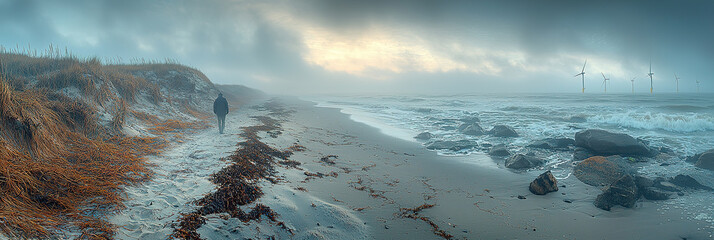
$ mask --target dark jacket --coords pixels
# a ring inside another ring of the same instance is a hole
[[[213,109],[214,113],[218,115],[225,115],[229,113],[229,110],[227,101],[224,97],[220,96],[214,101]]]

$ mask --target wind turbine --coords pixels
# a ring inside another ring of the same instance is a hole
[[[651,61],[650,62],[650,70],[648,74],[649,78],[650,76],[651,84],[651,95],[653,92],[653,79],[652,81],[654,73],[652,72]]]
[[[611,79],[608,78],[607,79],[602,71],[601,73],[604,79],[603,84],[605,88],[605,94],[607,91],[607,81]]]
[[[637,77],[634,77],[630,80],[632,84],[632,94],[634,94],[634,82],[636,78]]]
[[[699,93],[700,82],[697,78],[696,82],[697,86],[697,93]]]
[[[584,94],[584,77],[585,73],[584,71],[587,63],[587,59],[586,59],[582,69],[580,73],[576,74],[575,77],[580,76],[582,76],[582,91]]]
[[[673,75],[675,76],[676,84],[676,91],[678,94],[679,90],[678,86],[679,80],[680,79],[676,74],[676,73]]]

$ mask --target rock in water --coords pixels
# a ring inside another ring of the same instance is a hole
[[[634,180],[638,190],[641,195],[645,198],[649,200],[665,200],[669,199],[669,194],[655,187],[655,181],[646,177],[637,175],[638,176],[634,176]]]
[[[635,182],[638,188],[641,189],[650,187],[654,186],[654,182],[652,179],[646,178],[647,177],[637,175],[637,176],[634,177]]]
[[[688,162],[692,163],[692,164],[696,163],[703,154],[711,151],[714,152],[714,149],[712,149],[705,152],[696,154],[695,155],[686,157],[685,161]]]
[[[541,159],[533,156],[529,156],[521,154],[516,154],[506,159],[505,165],[507,168],[518,169],[523,169],[532,168],[543,164],[544,160]]]
[[[594,186],[605,186],[609,185],[623,176],[628,175],[634,172],[633,168],[619,156],[611,156],[606,158],[601,156],[593,156],[577,164],[572,173],[582,182]]]
[[[428,140],[432,138],[433,136],[434,135],[428,132],[423,132],[419,134],[414,138],[421,140]]]
[[[512,127],[504,125],[496,125],[489,131],[488,132],[490,135],[498,137],[517,137],[519,136],[515,130]]]
[[[594,129],[590,129],[588,130],[582,131],[575,134],[575,146],[587,148],[588,149],[597,155],[611,155],[634,156],[653,156],[653,151],[642,142],[626,134],[616,133],[612,133],[604,130]]]
[[[530,183],[529,190],[533,193],[537,195],[544,195],[550,192],[558,191],[557,181],[552,174],[550,170],[545,172],[538,176],[535,180]]]
[[[545,138],[547,139],[538,140],[528,145],[527,146],[527,147],[538,148],[554,150],[559,149],[568,149],[568,147],[574,145],[575,141],[573,139],[567,138]]]
[[[670,180],[671,183],[678,186],[686,188],[697,189],[708,190],[712,190],[712,188],[707,186],[703,185],[693,178],[689,176],[681,174],[679,174]]]
[[[638,188],[639,192],[643,195],[642,196],[649,200],[665,200],[669,199],[669,194],[659,190],[657,188],[651,187],[648,187],[644,188]]]
[[[489,150],[488,154],[491,156],[508,156],[511,154],[508,150],[505,144],[500,144],[498,145],[494,146]]]
[[[705,152],[700,155],[694,165],[700,168],[706,169],[714,171],[714,148],[710,150]]]
[[[626,175],[613,182],[610,186],[605,189],[603,193],[597,196],[595,200],[594,205],[599,208],[609,211],[612,206],[620,205],[624,207],[629,208],[633,207],[639,196],[637,187],[633,179],[630,175]]]
[[[662,177],[657,177],[653,182],[653,187],[666,191],[675,192],[681,192],[682,190],[680,187],[670,182],[671,179],[672,181],[672,178],[668,179],[666,179]]]
[[[460,126],[459,129],[460,130],[462,134],[474,136],[478,136],[486,134],[485,133],[481,126],[477,123],[471,123],[464,127]]]
[[[587,149],[582,147],[576,147],[573,152],[573,161],[581,161],[591,157],[596,156]]]

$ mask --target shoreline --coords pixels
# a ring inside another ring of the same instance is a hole
[[[662,202],[640,201],[631,209],[616,207],[609,212],[595,208],[593,201],[601,189],[583,184],[573,176],[558,180],[559,191],[542,196],[532,195],[527,186],[542,170],[534,170],[521,172],[505,169],[501,160],[493,160],[487,155],[478,153],[462,156],[445,156],[426,149],[419,142],[404,140],[384,134],[379,129],[355,121],[335,108],[318,107],[312,102],[283,97],[278,100],[290,114],[278,115],[260,107],[260,102],[231,113],[237,113],[227,120],[227,134],[217,139],[211,129],[192,137],[194,141],[222,141],[222,150],[216,150],[211,142],[197,145],[188,140],[190,151],[175,151],[165,157],[175,156],[185,163],[178,168],[193,169],[195,177],[189,180],[205,183],[198,186],[184,186],[196,194],[180,199],[181,207],[168,217],[157,218],[163,211],[160,206],[149,207],[147,202],[167,197],[159,194],[137,200],[137,207],[116,224],[120,225],[128,219],[139,225],[127,234],[123,229],[117,238],[135,238],[143,236],[168,236],[173,232],[180,216],[199,209],[194,202],[217,188],[207,180],[228,163],[219,159],[237,151],[235,144],[245,140],[240,129],[260,122],[251,116],[270,117],[278,123],[278,129],[256,132],[260,141],[277,150],[287,150],[296,144],[305,147],[305,151],[295,151],[288,159],[296,165],[274,163],[275,173],[271,177],[278,181],[257,180],[257,184],[264,194],[254,202],[238,207],[246,212],[259,205],[267,206],[278,215],[275,222],[264,216],[244,222],[227,214],[207,214],[206,223],[195,231],[204,239],[263,238],[292,239],[379,239],[388,238],[433,239],[437,238],[470,239],[696,239],[711,237],[712,227],[702,220],[694,220],[682,210]],[[207,156],[199,158],[186,157],[197,151]],[[215,166],[195,171],[196,166]],[[170,188],[184,193],[184,187]]]
[[[583,184],[573,176],[558,180],[560,185],[566,185],[560,191],[543,196],[532,195],[528,190],[528,185],[541,171],[514,172],[501,167],[489,168],[470,163],[472,158],[494,162],[490,157],[483,154],[473,154],[466,156],[443,156],[426,149],[417,142],[407,141],[381,133],[378,129],[352,120],[338,109],[316,107],[314,102],[289,99],[288,108],[297,110],[292,119],[285,123],[284,136],[299,140],[309,150],[297,154],[291,159],[303,162],[306,169],[326,172],[343,167],[351,168],[352,172],[333,178],[311,181],[303,186],[311,194],[323,199],[337,199],[336,203],[356,209],[364,208],[356,214],[372,227],[373,236],[389,237],[422,236],[429,239],[434,237],[428,224],[395,217],[400,208],[411,208],[426,204],[436,204],[433,208],[424,210],[420,215],[429,217],[438,225],[456,238],[583,238],[587,239],[614,238],[705,238],[710,236],[712,229],[706,229],[706,221],[688,220],[686,214],[675,209],[665,209],[666,203],[640,200],[633,209],[616,208],[609,212],[598,209],[592,203],[601,189]],[[385,197],[377,200],[358,196],[362,186],[380,193]],[[328,166],[315,161],[325,155],[338,155],[335,166]],[[286,144],[278,139],[265,139],[276,145]],[[613,231],[615,226],[628,228]],[[360,171],[360,167],[369,167],[367,171]],[[528,199],[517,199],[518,195],[524,196]],[[354,184],[360,180],[368,184]]]

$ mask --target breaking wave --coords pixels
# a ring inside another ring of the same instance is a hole
[[[606,115],[598,115],[588,118],[588,122],[611,124],[617,125],[621,127],[651,130],[662,130],[674,132],[697,132],[714,130],[714,119],[711,115],[701,114],[668,114],[664,113],[636,112],[632,111],[630,112]]]

